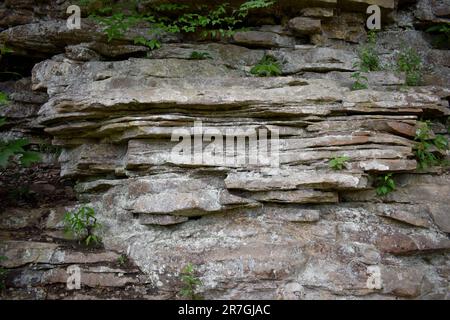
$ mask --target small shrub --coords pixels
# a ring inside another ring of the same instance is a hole
[[[181,272],[181,279],[183,286],[179,293],[182,297],[187,299],[194,300],[200,300],[202,297],[196,293],[197,287],[201,285],[202,283],[195,274],[195,270],[194,266],[190,263],[188,263]]]
[[[376,51],[376,32],[372,30],[368,32],[368,40],[366,44],[362,46],[359,50],[359,60],[360,58],[359,66],[359,70],[363,72],[377,71],[381,70],[379,58],[379,54]]]
[[[422,62],[421,58],[415,49],[411,48],[405,48],[398,54],[397,59],[397,70],[401,72],[405,72],[406,76],[406,85],[411,86],[416,86],[420,84],[422,79]]]
[[[368,87],[368,79],[366,76],[362,75],[360,71],[356,71],[358,72],[354,72],[351,76],[351,78],[355,79],[355,81],[352,85],[351,89],[354,90],[360,90],[367,89]]]
[[[377,178],[377,185],[376,192],[378,196],[384,196],[390,193],[396,189],[396,185],[394,179],[392,178],[392,174],[386,174],[382,176]]]
[[[334,158],[330,160],[329,165],[333,170],[342,170],[345,166],[345,165],[350,159],[349,157],[345,156],[341,156],[337,157],[334,157]]]
[[[117,262],[119,266],[124,266],[128,263],[129,259],[127,255],[123,254],[118,257]]]
[[[280,65],[277,60],[273,57],[267,55],[263,57],[261,61],[250,70],[250,73],[257,76],[262,77],[278,76],[282,74]]]
[[[145,46],[151,49],[151,50],[158,49],[161,47],[161,43],[157,39],[153,39],[149,40],[142,36],[138,37],[137,36],[134,40],[135,45],[136,44]]]
[[[416,131],[415,139],[417,142],[414,148],[414,152],[418,163],[418,169],[423,170],[441,164],[443,160],[439,153],[442,153],[449,149],[449,143],[446,137],[439,135],[434,135],[431,130],[429,120],[424,122],[419,122],[418,127]],[[438,155],[434,154],[437,150]]]
[[[190,59],[193,60],[199,60],[212,59],[212,56],[207,52],[201,52],[193,51],[190,56]]]
[[[224,37],[228,37],[232,35],[244,21],[251,10],[270,7],[275,3],[275,1],[265,0],[249,0],[236,7],[231,6],[228,2],[214,5],[200,5],[195,3],[191,5],[166,3],[160,4],[150,4],[146,13],[137,12],[134,2],[113,2],[106,0],[81,0],[80,4],[90,12],[90,18],[102,25],[109,41],[120,38],[132,27],[143,22],[151,23],[151,33],[155,38],[163,31],[173,33],[191,33],[200,31],[204,37],[210,36],[214,38],[218,35]]]
[[[99,244],[101,241],[100,237],[93,233],[100,228],[101,224],[97,222],[94,209],[89,207],[82,207],[77,211],[71,212],[67,212],[64,217],[65,231],[79,238],[81,242],[88,246],[92,244]]]

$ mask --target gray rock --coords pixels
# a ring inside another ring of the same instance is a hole
[[[309,35],[319,33],[321,32],[321,21],[317,19],[308,18],[304,17],[297,17],[290,20],[289,19],[288,25],[291,30],[296,34],[303,35]]]
[[[237,32],[233,35],[233,39],[234,43],[241,45],[252,47],[267,48],[285,47],[290,48],[295,45],[295,39],[291,37],[283,36],[276,33],[271,32],[255,31],[245,31],[243,32]]]
[[[181,216],[165,215],[147,215],[149,214],[142,215],[142,213],[139,217],[139,221],[141,224],[148,225],[161,225],[163,226],[179,224],[188,221],[188,217]]]

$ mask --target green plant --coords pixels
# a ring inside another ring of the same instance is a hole
[[[40,161],[41,157],[38,152],[31,151],[27,151],[23,148],[29,144],[28,139],[19,139],[8,141],[0,140],[0,168],[6,168],[11,158],[15,156],[19,156],[19,160],[21,164],[26,167],[36,162]],[[0,118],[0,127],[4,125],[7,121],[3,118]]]
[[[8,270],[3,267],[0,267],[0,290],[6,289],[5,288],[5,282],[8,272]],[[7,260],[8,259],[4,256],[0,256],[0,262],[3,261]]]
[[[117,262],[119,266],[123,266],[127,264],[129,260],[128,256],[124,254],[123,254],[118,257]]]
[[[0,56],[2,56],[9,53],[12,53],[13,51],[12,49],[3,44],[0,44]]]
[[[251,75],[252,74],[261,77],[278,76],[282,74],[280,65],[277,60],[273,57],[266,55],[250,70]]]
[[[147,37],[140,38],[136,40],[152,49],[157,47],[157,39],[162,31],[173,33],[190,33],[200,31],[204,37],[210,36],[214,38],[219,35],[223,37],[227,37],[231,36],[248,15],[251,10],[268,7],[273,5],[276,1],[262,0],[256,0],[246,1],[238,7],[233,7],[228,3],[224,3],[213,6],[211,5],[197,5],[199,4],[186,5],[172,4],[168,3],[148,5],[148,10],[144,13],[136,11],[136,1],[131,1],[124,4],[106,0],[82,0],[80,4],[87,8],[90,13],[90,18],[98,22],[106,28],[104,30],[107,35],[109,41],[117,38],[121,38],[128,29],[144,22],[152,24]]]
[[[411,86],[416,86],[420,84],[422,77],[422,60],[420,56],[414,48],[408,47],[410,48],[405,48],[398,54],[397,59],[397,70],[401,72],[405,72],[406,76],[406,85]]]
[[[200,300],[202,297],[196,293],[198,286],[202,285],[202,283],[195,274],[195,267],[189,262],[181,271],[181,279],[183,286],[179,293],[183,298],[194,300]]]
[[[93,243],[95,244],[99,244],[101,240],[99,236],[95,235],[94,232],[100,228],[101,224],[97,222],[97,218],[95,216],[95,212],[93,208],[83,206],[76,211],[70,212],[66,212],[64,217],[65,231],[70,234],[74,235],[80,239],[86,246],[88,246]]]
[[[193,60],[199,60],[212,59],[211,55],[207,52],[201,52],[193,51],[190,56],[190,59]]]
[[[349,157],[345,156],[337,156],[339,157],[335,157],[329,161],[329,166],[334,170],[342,170],[345,166],[345,165],[350,159]]]
[[[142,36],[134,38],[134,42],[135,44],[139,44],[147,47],[151,49],[151,50],[158,49],[161,47],[161,43],[156,39],[147,40],[145,37]]]
[[[9,103],[9,99],[7,94],[1,91],[0,92],[0,106],[3,105],[5,105]]]
[[[446,137],[439,135],[435,135],[430,128],[430,124],[429,120],[424,122],[419,122],[418,125],[415,136],[416,144],[414,147],[414,151],[418,165],[418,170],[423,170],[428,168],[434,166],[442,164],[443,159],[442,155],[445,151],[449,149],[449,143]]]
[[[355,79],[355,81],[352,85],[351,89],[354,90],[358,90],[367,89],[368,87],[368,79],[366,76],[362,75],[360,71],[356,71],[358,72],[354,72],[351,76],[351,78]]]
[[[379,54],[376,51],[376,32],[371,29],[368,33],[368,38],[367,43],[360,47],[358,54],[360,60],[358,64],[359,68],[358,69],[363,72],[377,71],[381,70],[379,58]]]
[[[377,178],[377,185],[376,192],[378,196],[384,196],[390,193],[396,189],[396,185],[394,179],[392,178],[392,174],[386,174],[382,176]]]
[[[433,43],[436,47],[444,49],[450,47],[450,24],[437,24],[426,29],[426,32],[433,33],[431,34],[436,34],[436,37]]]

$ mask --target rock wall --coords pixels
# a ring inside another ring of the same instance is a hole
[[[185,264],[195,264],[202,284],[197,291],[207,299],[449,299],[450,250],[450,174],[446,168],[436,167],[418,171],[413,151],[418,119],[431,120],[434,133],[449,136],[445,123],[449,115],[449,51],[433,46],[433,36],[423,30],[434,23],[449,23],[449,2],[430,0],[408,2],[351,0],[347,1],[279,2],[276,11],[260,12],[250,30],[236,33],[232,39],[210,42],[168,34],[159,35],[163,45],[158,51],[134,44],[133,37],[145,33],[146,27],[132,29],[120,39],[109,42],[99,26],[88,19],[82,21],[82,30],[67,30],[64,18],[68,1],[50,1],[35,5],[30,1],[0,3],[1,28],[0,41],[14,50],[10,61],[29,56],[39,60],[28,78],[1,83],[13,102],[0,113],[15,123],[13,134],[50,139],[61,151],[57,166],[63,181],[74,181],[78,201],[26,210],[4,209],[2,214],[0,254],[9,258],[1,264],[10,270],[4,295],[10,298],[175,298],[181,286],[179,274]],[[374,2],[383,9],[383,30],[378,33],[377,49],[383,66],[391,64],[402,44],[407,43],[418,50],[426,66],[423,86],[405,87],[405,75],[389,70],[367,73],[369,89],[351,91],[359,44],[366,40],[365,8]],[[195,135],[194,123],[201,124],[216,141],[222,132],[232,132],[237,139],[245,139],[249,131],[279,136],[279,153],[269,146],[272,163],[254,163],[244,155],[254,154],[265,138],[259,134],[259,145],[238,144],[232,155],[219,151],[215,159],[206,158],[204,150],[193,145],[192,155],[175,159],[172,154],[180,139],[172,139],[174,131]],[[83,204],[94,208],[103,226],[101,232],[104,250],[80,253],[60,231],[63,212]],[[248,71],[267,54],[281,62],[281,77],[256,78]],[[83,265],[82,291],[65,292],[67,276],[64,269],[71,264]],[[398,189],[382,198],[375,193],[377,176],[393,173]],[[337,155],[350,158],[342,171],[331,170],[328,162]],[[375,288],[367,285],[374,272],[379,272],[381,284]],[[208,52],[211,59],[191,60],[192,52]],[[117,265],[122,252],[131,260],[123,267]]]

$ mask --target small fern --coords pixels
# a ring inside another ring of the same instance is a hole
[[[147,47],[151,49],[151,50],[158,49],[161,47],[161,44],[159,40],[155,39],[153,39],[149,40],[142,36],[134,38],[134,44],[142,45]]]
[[[331,169],[338,171],[338,170],[342,170],[345,166],[345,165],[350,159],[349,157],[345,156],[342,156],[338,157],[334,157],[334,158],[330,160],[329,165]]]
[[[377,185],[376,192],[378,196],[384,196],[396,190],[396,185],[394,179],[392,178],[393,174],[386,174],[382,176],[377,178]]]
[[[449,143],[446,137],[439,135],[434,135],[430,127],[430,121],[423,122],[419,122],[415,137],[416,143],[414,150],[415,155],[418,163],[418,169],[423,170],[435,166],[442,164],[443,160],[442,153],[449,149]]]
[[[201,52],[193,51],[190,56],[190,59],[193,60],[199,60],[212,59],[212,56],[207,52]]]
[[[280,65],[277,60],[273,57],[265,55],[262,59],[258,64],[253,67],[250,71],[251,74],[261,77],[280,76],[282,73]]]

